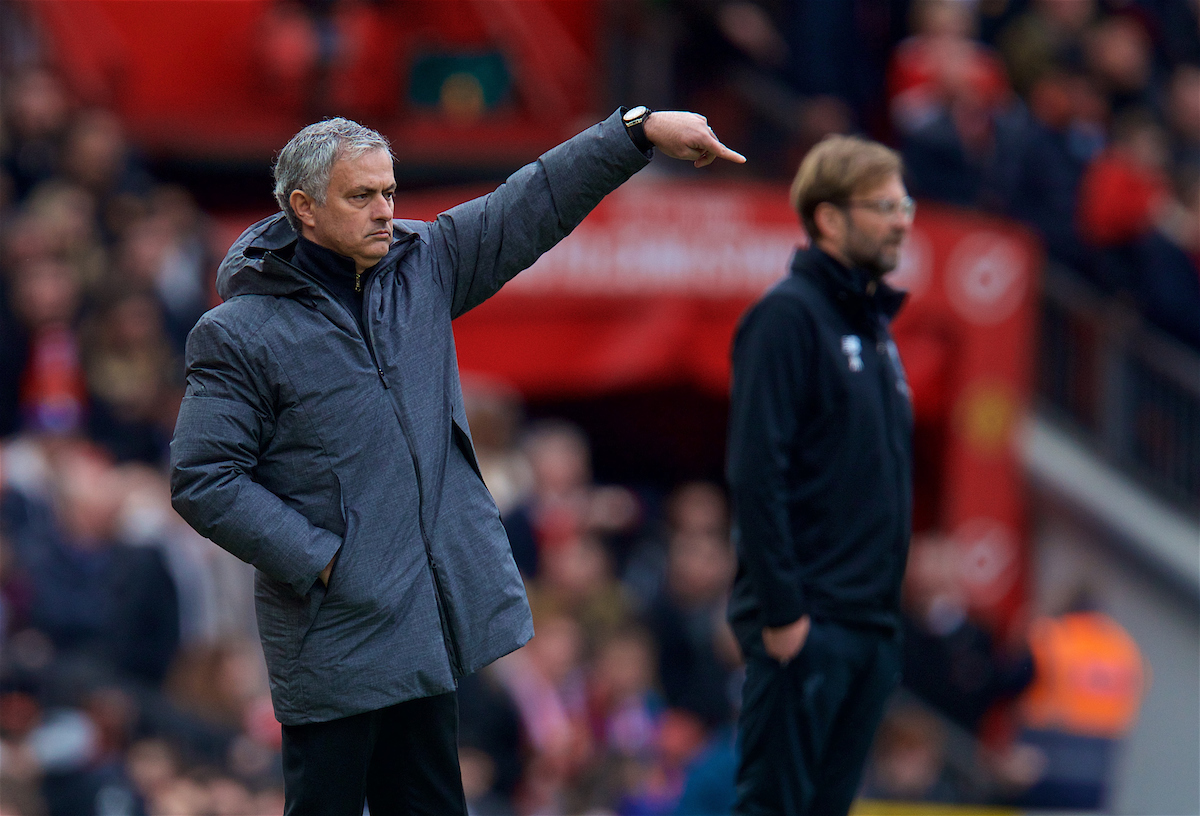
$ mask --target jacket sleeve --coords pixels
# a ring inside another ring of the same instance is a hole
[[[341,546],[340,536],[316,526],[251,477],[260,451],[274,425],[272,402],[269,389],[257,379],[238,345],[218,322],[205,316],[189,335],[187,346],[187,385],[171,446],[171,502],[178,513],[201,534],[270,577],[290,585],[299,595],[306,595]]]
[[[440,282],[451,299],[452,317],[458,317],[496,293],[504,283],[529,266],[570,232],[609,193],[647,164],[650,157],[638,150],[626,132],[618,111],[613,116],[554,148],[513,174],[496,191],[448,210],[433,223],[430,238]]]
[[[806,327],[807,316],[799,303],[789,298],[768,296],[749,312],[737,334],[734,345],[727,474],[732,496],[738,553],[764,613],[764,624],[773,628],[794,622],[807,612],[788,505],[789,463],[798,434],[805,389],[809,386],[808,353],[811,343]]]

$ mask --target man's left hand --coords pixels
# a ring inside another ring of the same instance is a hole
[[[672,158],[692,160],[696,167],[705,167],[719,157],[738,164],[746,162],[745,157],[722,144],[708,125],[705,117],[695,113],[680,111],[655,111],[645,120],[644,127],[646,138],[657,148]]]

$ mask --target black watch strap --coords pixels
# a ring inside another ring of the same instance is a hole
[[[634,145],[643,153],[649,153],[653,148],[653,144],[645,134],[645,123],[652,112],[647,106],[637,106],[633,108],[621,108],[621,116],[627,132]]]

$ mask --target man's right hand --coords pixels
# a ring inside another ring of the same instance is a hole
[[[707,123],[707,119],[699,114],[681,111],[654,111],[645,121],[644,129],[647,139],[664,154],[672,158],[691,160],[696,168],[707,166],[718,158],[737,163],[745,163],[745,157],[721,143]]]
[[[795,622],[779,627],[764,627],[762,633],[763,642],[767,654],[782,664],[787,664],[800,652],[805,643],[811,627],[811,617],[805,614]]]
[[[337,555],[336,553],[327,565],[319,574],[319,578],[323,585],[327,587],[331,575],[332,569],[337,559]]]

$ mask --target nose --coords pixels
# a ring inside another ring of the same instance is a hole
[[[390,221],[394,215],[394,204],[392,200],[383,194],[378,194],[374,199],[372,203],[372,215],[375,220]]]

